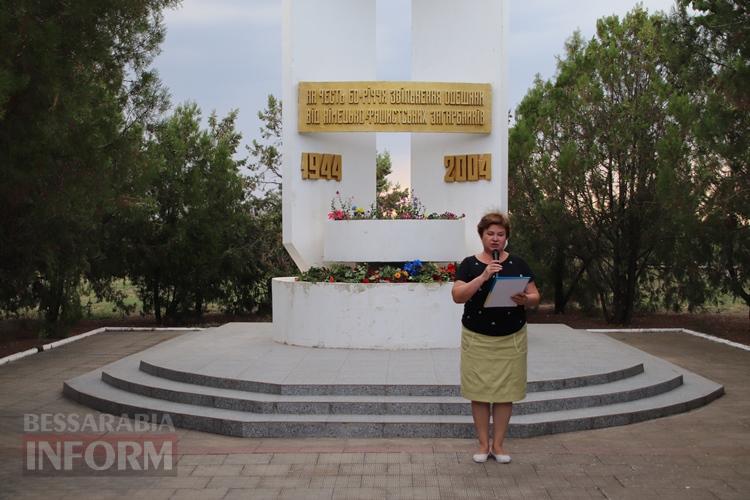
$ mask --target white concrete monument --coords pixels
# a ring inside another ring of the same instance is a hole
[[[458,261],[482,248],[475,227],[483,212],[507,209],[506,22],[505,0],[412,0],[412,80],[404,82],[376,81],[376,0],[283,0],[283,243],[300,270],[335,262]],[[301,283],[289,278],[275,278],[273,286],[275,340],[291,344],[333,347],[406,348],[457,347],[459,338],[461,308],[450,299],[450,284],[383,284]],[[327,216],[336,193],[362,207],[370,207],[375,200],[376,131],[411,133],[411,187],[428,212],[466,214],[459,220],[328,220]]]

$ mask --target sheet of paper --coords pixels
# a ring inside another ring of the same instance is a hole
[[[484,308],[493,307],[517,307],[516,303],[512,301],[511,296],[523,292],[528,284],[530,278],[521,276],[517,277],[497,276],[492,284],[492,288],[485,301]]]

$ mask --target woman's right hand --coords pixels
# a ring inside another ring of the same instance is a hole
[[[498,260],[493,260],[487,265],[482,274],[483,280],[486,281],[490,279],[498,272],[502,270],[502,266]]]

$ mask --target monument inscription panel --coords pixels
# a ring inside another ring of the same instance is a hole
[[[491,85],[479,83],[365,81],[361,82],[298,82],[298,129],[299,133],[322,132],[432,132],[489,134],[491,130]]]

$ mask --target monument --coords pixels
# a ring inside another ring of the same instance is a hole
[[[478,250],[479,240],[474,228],[482,211],[507,207],[507,138],[504,68],[506,58],[503,40],[507,23],[503,0],[412,0],[412,81],[380,82],[375,79],[375,0],[284,0],[284,165],[283,208],[285,245],[301,270],[322,263],[418,259],[443,261],[459,259]],[[169,416],[177,426],[228,435],[252,437],[474,437],[470,406],[459,394],[460,307],[452,303],[449,283],[306,283],[279,277],[273,283],[274,323],[233,323],[183,335],[64,382],[65,396],[98,410],[116,414]],[[559,325],[529,325],[529,377],[527,399],[515,405],[508,436],[523,437],[628,424],[683,412],[704,405],[723,394],[723,387],[677,366],[604,336]],[[365,207],[375,199],[375,135],[380,129],[411,133],[411,183],[429,211],[466,213],[465,220],[326,220],[331,201],[337,190]]]
[[[376,81],[377,46],[375,24],[376,0],[311,2],[290,0],[283,3],[283,235],[285,247],[301,270],[332,263],[427,261],[443,262],[458,261],[480,249],[475,224],[489,210],[507,210],[506,25],[505,2],[498,0],[472,0],[460,8],[451,0],[412,0],[411,81]],[[290,278],[276,278],[273,284],[274,329],[276,341],[303,346],[375,348],[422,348],[457,347],[461,308],[450,299],[450,284],[388,284],[302,283]],[[366,208],[375,202],[376,132],[398,132],[411,134],[411,186],[428,212],[466,214],[458,220],[327,220],[332,200],[338,193],[359,205]]]

